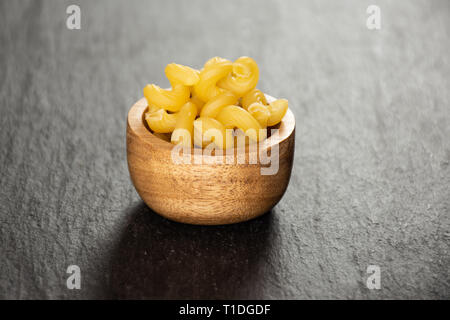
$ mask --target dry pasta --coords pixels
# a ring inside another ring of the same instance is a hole
[[[173,63],[166,65],[165,73],[167,77],[173,86],[174,85],[181,84],[185,86],[192,86],[198,83],[199,79],[199,71],[186,66],[181,65]]]
[[[206,103],[203,107],[200,114],[203,117],[216,117],[223,107],[227,106],[228,105],[234,105],[238,100],[238,98],[232,93],[227,91],[215,97]]]
[[[278,99],[269,104],[268,108],[270,113],[270,116],[268,120],[268,126],[273,126],[279,123],[285,115],[288,109],[288,100],[284,99]]]
[[[269,116],[267,120],[266,126],[273,126],[279,123],[282,119],[286,113],[288,108],[288,101],[285,99],[279,99],[272,102],[268,104],[264,94],[258,89],[254,89],[248,93],[241,99],[241,103],[242,107],[250,112],[264,127],[265,119],[267,113],[262,110],[265,106],[267,108]]]
[[[145,116],[146,121],[151,130],[157,133],[168,133],[172,132],[175,128],[177,118],[177,114],[171,114],[167,113],[164,109],[159,109],[151,113],[147,113]]]
[[[245,109],[247,110],[250,105],[256,102],[266,105],[268,104],[265,96],[263,92],[257,89],[253,89],[243,96],[241,100],[241,106]]]
[[[193,103],[197,106],[197,115],[199,115],[202,109],[205,104],[200,98],[193,93],[190,100]]]
[[[213,58],[208,61],[199,75],[200,79],[198,83],[194,87],[194,91],[198,98],[204,102],[206,102],[210,100],[225,91],[217,86],[217,82],[221,79],[225,77],[231,72],[232,68],[232,63],[226,59],[218,58]]]
[[[234,139],[232,134],[232,130],[227,130],[224,125],[217,120],[213,118],[204,117],[200,117],[194,121],[194,144],[201,147],[205,147],[212,142],[220,149],[227,149],[231,147],[233,143]]]
[[[223,108],[217,116],[216,119],[220,122],[227,128],[239,128],[250,138],[255,141],[259,141],[265,139],[265,135],[261,133],[263,129],[259,123],[249,112],[242,108],[234,105],[230,105]]]
[[[234,93],[236,96],[241,97],[251,90],[255,88],[259,79],[259,70],[257,65],[255,61],[248,57],[240,57],[233,63],[232,68],[232,72],[227,75],[226,77],[219,81],[218,86],[229,91]]]
[[[226,149],[235,145],[236,135],[245,135],[251,141],[255,142],[264,140],[267,136],[267,127],[271,127],[281,122],[288,109],[288,102],[285,98],[268,103],[266,97],[263,92],[256,88],[259,78],[259,69],[255,61],[248,57],[241,57],[233,62],[219,57],[215,57],[208,60],[200,70],[173,63],[166,65],[165,73],[171,84],[172,89],[163,89],[151,83],[144,88],[144,94],[149,106],[144,117],[151,131],[161,139],[185,146],[205,147],[211,145],[221,149]]]
[[[191,146],[193,137],[193,123],[197,114],[197,108],[195,104],[191,102],[187,102],[180,110],[177,115],[177,118],[174,130],[171,137],[171,142],[174,144],[178,144],[180,143],[185,146]]]
[[[176,64],[169,64],[165,70],[166,76],[169,80],[172,86],[172,89],[168,90],[152,84],[147,85],[144,89],[144,95],[150,105],[154,105],[162,108],[168,111],[175,112],[179,111],[182,105],[188,101],[190,97],[191,91],[189,87],[199,82],[199,75],[197,71],[188,67]]]
[[[260,123],[261,127],[266,128],[268,123],[268,121],[271,115],[269,109],[264,105],[260,103],[256,102],[248,106],[247,111]]]

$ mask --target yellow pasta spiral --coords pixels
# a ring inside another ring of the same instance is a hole
[[[197,115],[199,115],[202,109],[205,104],[198,96],[193,93],[190,100],[193,103],[197,106]]]
[[[232,130],[227,130],[223,124],[213,118],[204,117],[200,117],[194,121],[194,144],[200,147],[205,147],[211,143],[214,143],[218,148],[223,149],[228,149],[233,145],[234,139],[232,134]]]
[[[265,96],[263,92],[257,89],[253,89],[244,95],[241,100],[241,104],[243,108],[247,110],[250,105],[256,102],[266,105],[268,104]]]
[[[149,105],[155,105],[171,112],[176,112],[190,99],[190,90],[189,86],[195,85],[199,80],[199,76],[197,71],[191,68],[177,64],[168,64],[165,70],[166,75],[172,85],[172,89],[169,90],[160,88],[159,86],[151,84],[147,85],[144,89],[144,93]]]
[[[252,58],[246,57],[239,57],[232,65],[232,72],[226,77],[218,82],[218,86],[229,91],[233,92],[236,96],[241,97],[256,87],[259,79],[259,69],[256,63]]]
[[[233,62],[219,57],[210,58],[200,70],[173,63],[166,65],[165,73],[171,84],[171,89],[163,89],[155,85],[147,85],[143,91],[148,103],[148,107],[144,118],[150,129],[154,134],[162,139],[173,143],[191,147],[193,143],[199,147],[214,146],[223,149],[229,148],[244,135],[246,144],[264,140],[267,136],[267,127],[273,126],[281,122],[288,109],[288,102],[285,98],[268,103],[266,97],[263,92],[256,88],[259,77],[259,68],[253,59],[243,56]]]
[[[256,102],[252,104],[246,110],[260,123],[261,127],[266,128],[268,123],[268,121],[271,115],[269,109],[264,105],[260,103]]]
[[[264,120],[266,116],[262,108],[267,108],[269,113],[269,117],[267,120],[267,126],[273,126],[277,124],[282,120],[286,113],[288,108],[288,101],[285,99],[279,99],[272,102],[268,104],[266,99],[264,93],[257,89],[253,89],[241,98],[241,103],[242,107],[249,111],[263,126]],[[250,111],[250,107],[252,107],[252,111]]]
[[[195,104],[191,102],[188,102],[184,105],[183,105],[177,115],[177,118],[174,130],[171,136],[171,142],[174,144],[181,144],[184,146],[192,146],[193,136],[193,123],[197,114],[197,108]]]
[[[239,128],[250,138],[255,141],[265,140],[266,136],[266,132],[259,123],[249,112],[242,108],[234,105],[230,105],[223,108],[217,116],[216,119],[220,122],[227,128]]]
[[[212,118],[216,117],[219,112],[220,112],[222,108],[228,105],[232,105],[236,103],[238,99],[233,93],[226,91],[221,94],[218,95],[206,103],[203,107],[200,114],[203,117],[212,117]]]
[[[148,125],[153,132],[160,133],[168,133],[172,132],[175,128],[177,118],[177,114],[169,114],[166,110],[162,109],[157,109],[159,110],[149,113],[148,111],[145,115],[145,119]]]
[[[274,101],[269,104],[268,109],[270,113],[270,116],[267,123],[268,126],[273,126],[277,124],[282,120],[286,113],[288,109],[288,100],[284,99],[279,99]]]
[[[198,83],[199,79],[199,71],[189,67],[178,64],[172,63],[167,65],[165,69],[165,73],[167,77],[173,86],[179,84],[186,86],[192,86]]]
[[[197,97],[201,100],[205,102],[210,100],[225,91],[217,86],[218,81],[226,76],[231,72],[232,68],[232,63],[228,60],[217,57],[211,59],[205,64],[204,68],[200,72],[199,76],[200,80],[194,87],[194,92]]]

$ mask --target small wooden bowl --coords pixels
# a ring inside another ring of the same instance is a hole
[[[147,108],[147,103],[144,97],[133,105],[128,113],[127,130],[127,155],[129,172],[133,183],[138,193],[148,206],[159,214],[171,220],[184,223],[202,225],[216,225],[236,223],[255,218],[270,210],[280,201],[289,183],[293,162],[295,139],[295,117],[289,109],[278,127],[280,134],[271,136],[264,141],[263,148],[272,152],[274,146],[279,145],[279,169],[275,175],[261,175],[261,167],[269,167],[260,163],[250,165],[248,161],[243,164],[232,163],[215,164],[207,163],[197,164],[193,161],[189,164],[176,164],[172,159],[171,153],[174,145],[155,136],[150,132],[145,123],[144,114]],[[205,156],[211,161],[215,157],[230,157],[226,156]],[[247,149],[245,155],[247,161],[251,151]],[[275,99],[267,96],[269,102]]]

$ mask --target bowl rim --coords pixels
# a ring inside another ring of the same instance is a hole
[[[136,102],[129,110],[127,118],[127,127],[143,142],[150,145],[156,149],[167,152],[171,152],[175,146],[175,145],[169,142],[165,141],[151,133],[144,123],[144,113],[148,107],[148,104],[144,96]],[[259,142],[258,148],[249,148],[245,147],[245,153],[246,155],[257,152],[260,152],[272,147],[285,141],[292,135],[295,129],[295,117],[289,107],[288,110],[278,126],[278,135],[272,135],[263,141]],[[223,154],[213,155],[202,155],[205,156],[215,158],[220,157],[231,156],[227,152],[223,152]],[[271,102],[277,99],[269,95],[265,94],[267,101]],[[204,149],[192,147],[191,150],[191,155],[194,155],[195,150],[202,150]],[[232,156],[239,148],[235,147]]]

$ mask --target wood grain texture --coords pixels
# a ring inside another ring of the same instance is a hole
[[[295,118],[290,110],[280,124],[278,134],[270,137],[261,144],[258,150],[247,148],[243,151],[234,149],[232,154],[214,155],[216,156],[204,155],[200,163],[196,163],[193,148],[189,154],[189,164],[182,164],[174,162],[172,155],[174,145],[154,136],[144,124],[143,116],[148,106],[144,98],[133,105],[128,113],[127,130],[127,159],[131,178],[141,198],[156,212],[167,218],[179,222],[202,225],[214,225],[229,224],[246,221],[257,217],[269,211],[278,203],[285,192],[290,179],[293,162],[295,142]],[[258,156],[258,152],[270,156],[271,163],[263,164]],[[262,175],[261,168],[273,167],[273,174]],[[244,163],[238,163],[238,152],[242,152]],[[250,163],[250,151],[257,160],[255,164]],[[275,99],[268,97],[269,103]],[[218,164],[219,159],[222,163]]]
[[[66,7],[76,1],[21,0],[0,2],[0,298],[74,299],[91,298],[255,298],[326,298],[335,299],[418,298],[450,298],[450,90],[450,4],[449,0],[376,1],[382,12],[382,29],[370,32],[365,26],[367,2],[357,0],[201,1],[76,0],[82,11],[81,31],[66,30]],[[142,87],[148,83],[170,86],[163,73],[166,63],[175,62],[197,67],[216,54],[231,59],[248,54],[260,65],[260,90],[289,100],[296,120],[296,139],[293,171],[286,194],[271,213],[244,223],[225,226],[193,226],[172,222],[157,215],[143,203],[130,181],[126,156],[126,117],[130,106],[142,96]],[[82,272],[82,290],[68,290],[65,285],[67,265],[78,264]],[[366,289],[367,265],[380,265],[382,284],[381,290]]]

